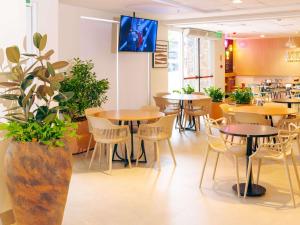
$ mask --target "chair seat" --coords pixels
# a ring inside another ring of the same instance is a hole
[[[179,109],[176,109],[168,108],[166,109],[162,112],[166,115],[171,115],[178,114],[179,113]]]
[[[283,160],[284,156],[284,154],[283,153],[272,149],[267,147],[262,147],[255,155],[254,157],[257,158],[262,159],[279,160]],[[291,155],[291,151],[287,151],[286,154],[287,155]]]
[[[143,140],[156,141],[165,140],[171,137],[170,136],[170,135],[166,133],[161,132],[157,135],[137,135],[137,137]]]
[[[99,143],[108,144],[112,144],[123,143],[127,141],[129,139],[127,138],[116,138],[112,139],[98,138],[94,137],[95,141],[95,142]]]

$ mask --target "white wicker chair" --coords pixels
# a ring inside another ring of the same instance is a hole
[[[99,148],[99,165],[100,167],[101,157],[101,150],[102,144],[110,146],[109,147],[109,152],[108,156],[109,166],[109,172],[111,175],[112,165],[113,148],[115,144],[119,144],[119,145],[123,144],[127,150],[127,157],[129,164],[130,169],[131,167],[131,162],[130,157],[129,148],[127,148],[127,142],[129,141],[130,135],[130,131],[128,126],[120,126],[112,124],[109,120],[103,118],[95,117],[91,117],[89,116],[87,117],[92,127],[92,133],[96,143],[92,157],[89,165],[89,169],[91,166],[97,151]]]

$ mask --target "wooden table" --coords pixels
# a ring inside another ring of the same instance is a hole
[[[249,158],[256,149],[256,142],[257,141],[253,142],[253,138],[258,139],[256,138],[277,136],[279,131],[275,128],[270,126],[259,125],[247,124],[234,124],[230,125],[224,126],[220,128],[220,132],[229,135],[242,137],[246,137],[247,141],[247,168],[248,166]],[[252,169],[251,171],[249,185],[247,191],[247,196],[253,196],[251,197],[261,196],[265,194],[266,190],[265,188],[259,185],[253,184],[252,179]],[[245,183],[240,183],[240,193],[242,197],[244,195]],[[237,184],[233,185],[233,190],[237,191]]]
[[[234,107],[234,106],[230,108],[229,107],[229,111],[234,113],[237,112],[251,113],[263,115],[268,116],[283,116],[287,115],[296,114],[298,110],[294,109],[277,107],[253,106],[238,106]]]
[[[94,116],[105,118],[109,120],[118,121],[121,126],[122,121],[129,123],[130,130],[131,136],[131,161],[135,161],[133,154],[134,153],[134,149],[133,132],[134,134],[133,125],[133,121],[137,121],[137,122],[139,126],[140,121],[142,121],[153,120],[158,119],[164,116],[164,113],[144,110],[132,110],[123,109],[119,110],[112,110],[97,112]],[[144,144],[143,140],[141,145],[142,149],[142,154],[138,157],[141,158],[144,156],[144,161],[139,161],[142,162],[147,162],[147,161]],[[113,157],[113,160],[116,154],[121,161],[125,161],[127,165],[127,159],[122,158],[118,153],[117,150],[117,145],[115,145]]]
[[[184,101],[194,101],[206,99],[210,99],[210,97],[204,95],[188,94],[179,94],[173,93],[175,94],[171,94],[162,96],[162,98],[170,100],[176,100],[180,101],[180,116],[181,120],[180,129],[184,129],[183,128],[182,120],[183,122]],[[195,121],[193,117],[192,121],[190,118],[190,121],[189,126],[185,129],[189,130],[192,130],[195,124]]]
[[[292,104],[300,104],[300,98],[283,98],[279,99],[276,99],[272,100],[273,102],[280,103],[284,103],[288,105],[288,108],[292,108]]]

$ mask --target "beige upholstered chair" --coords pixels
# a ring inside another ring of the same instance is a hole
[[[163,97],[161,96],[172,94],[168,92],[159,92],[157,93],[156,93],[155,97]]]
[[[102,111],[102,109],[98,107],[93,107],[95,108],[89,108],[85,110],[85,115],[86,117],[91,116],[95,115],[94,114]],[[88,145],[86,154],[86,158],[88,157],[90,149],[90,146],[93,138],[92,131],[92,127],[89,121],[88,120],[88,125],[90,136],[90,137]]]
[[[154,145],[155,151],[155,155],[159,169],[160,169],[160,157],[159,142],[163,141],[167,141],[170,149],[171,154],[173,159],[174,165],[176,165],[176,161],[174,152],[170,141],[172,134],[174,122],[176,115],[171,115],[160,118],[157,122],[150,124],[144,124],[140,125],[137,136],[138,140],[138,145],[136,165],[137,167],[141,148],[141,144],[142,140],[152,142]]]
[[[99,148],[99,165],[100,167],[101,157],[101,145],[108,145],[109,147],[108,161],[109,163],[109,172],[111,175],[112,165],[113,148],[115,144],[124,145],[127,150],[126,152],[127,154],[127,158],[129,163],[129,167],[131,167],[129,148],[126,147],[130,137],[130,133],[129,128],[126,124],[126,126],[120,126],[112,124],[109,120],[103,118],[95,117],[91,117],[89,116],[87,117],[92,127],[92,133],[96,143],[92,157],[90,162],[89,169],[91,166],[97,151]]]
[[[225,139],[221,133],[219,131],[219,124],[223,121],[206,118],[205,121],[205,130],[207,137],[208,146],[205,154],[205,158],[202,169],[199,188],[200,187],[201,187],[208,158],[209,153],[214,151],[217,155],[217,157],[214,166],[213,175],[213,179],[215,179],[215,176],[220,154],[227,154],[232,155],[235,161],[235,168],[237,184],[237,188],[238,196],[240,196],[240,189],[239,184],[240,182],[239,175],[238,158],[243,157],[245,157],[246,152],[246,148],[245,145],[240,144],[229,141],[229,139]]]
[[[258,160],[258,167],[256,184],[259,181],[260,169],[263,160],[271,160],[277,162],[282,163],[285,168],[289,184],[291,199],[295,208],[295,201],[291,178],[287,160],[291,159],[296,177],[299,190],[300,188],[300,183],[299,176],[296,164],[296,161],[294,157],[291,138],[292,132],[287,136],[285,131],[279,131],[278,141],[274,144],[275,143],[268,143],[262,144],[258,147],[257,151],[250,156],[248,167],[244,199],[246,195],[249,183],[250,173],[251,168],[254,160]],[[291,123],[290,126],[294,126]]]
[[[195,119],[195,125],[197,133],[199,130],[200,132],[200,118],[202,117],[204,118],[209,117],[209,114],[211,110],[211,99],[209,98],[206,99],[196,100],[189,102],[185,102],[184,107],[184,129],[185,127],[189,117],[194,117]]]

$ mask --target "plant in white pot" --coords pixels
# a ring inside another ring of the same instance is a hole
[[[5,132],[5,138],[10,140],[5,159],[5,177],[8,189],[11,197],[17,225],[35,225],[39,224],[48,225],[61,225],[72,171],[70,150],[65,143],[64,139],[69,135],[73,136],[76,126],[69,119],[62,115],[59,117],[60,106],[53,106],[69,99],[74,94],[70,92],[66,93],[60,93],[60,84],[64,79],[64,74],[59,72],[69,64],[64,61],[52,63],[49,60],[54,52],[52,49],[43,54],[47,41],[47,35],[43,35],[36,33],[33,38],[34,45],[37,49],[38,54],[20,54],[18,46],[13,46],[6,49],[7,60],[11,63],[11,70],[1,74],[7,78],[8,82],[1,82],[0,85],[6,89],[5,93],[1,94],[0,98],[12,101],[14,106],[6,111],[5,119],[8,121],[1,124],[0,129]],[[31,62],[30,66],[25,66]]]

